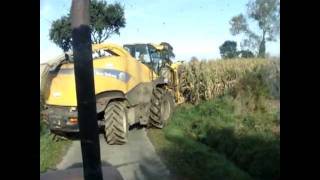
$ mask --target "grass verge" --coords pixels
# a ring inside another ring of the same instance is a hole
[[[167,127],[162,130],[150,129],[148,134],[157,151],[171,171],[180,179],[250,179],[269,180],[280,179],[280,110],[279,81],[271,76],[269,67],[263,67],[259,68],[254,68],[242,76],[237,83],[223,94],[211,100],[201,102],[197,105],[184,104],[177,108]]]
[[[171,171],[173,174],[174,179],[195,180],[205,180],[218,179],[222,180],[226,179],[231,180],[250,180],[251,178],[247,173],[241,170],[230,161],[223,155],[218,153],[213,149],[209,147],[198,142],[188,138],[184,134],[184,132],[178,129],[174,129],[169,130],[165,133],[162,131],[157,129],[153,129],[148,131],[148,135],[155,146],[157,152],[160,156],[166,165]]]
[[[64,156],[68,149],[71,144],[71,141],[67,140],[54,141],[52,136],[48,133],[43,125],[39,125],[43,127],[42,132],[40,132],[40,173],[41,173],[45,172],[50,169],[55,169],[57,164],[61,161],[63,156]]]

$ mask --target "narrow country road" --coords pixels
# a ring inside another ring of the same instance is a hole
[[[101,156],[102,164],[108,166],[112,165],[117,168],[117,169],[125,180],[162,180],[169,179],[169,172],[159,157],[156,153],[154,148],[147,136],[145,129],[132,129],[129,133],[129,142],[124,145],[108,145],[105,141],[104,137],[101,133],[100,138],[100,142]],[[62,161],[57,165],[57,169],[65,169],[69,168],[82,166],[82,159],[81,154],[80,141],[74,141],[67,153],[64,157]]]

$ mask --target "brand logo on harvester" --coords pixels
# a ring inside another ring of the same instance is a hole
[[[95,68],[94,70],[94,74],[100,76],[110,77],[115,78],[122,81],[127,83],[130,79],[131,77],[128,73],[118,70],[113,69]],[[72,74],[74,73],[74,69],[68,68],[64,69],[60,69],[59,71],[59,74]]]
[[[110,69],[101,69],[98,68],[94,69],[94,71],[95,75],[109,77],[115,78],[122,81],[127,82],[130,80],[130,76],[129,74],[118,70]]]

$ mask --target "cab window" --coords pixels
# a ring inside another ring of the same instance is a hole
[[[153,48],[150,48],[150,54],[152,61],[152,69],[157,73],[159,73],[161,67],[162,61],[160,52]]]

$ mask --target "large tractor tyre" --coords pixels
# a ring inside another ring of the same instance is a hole
[[[128,133],[129,127],[127,117],[127,109],[124,103],[125,102],[117,101],[113,101],[108,104],[108,105],[105,111],[104,119],[105,121],[105,135],[107,143],[111,145],[115,145],[113,144],[120,145],[125,144],[128,140]]]
[[[171,116],[174,110],[174,99],[171,94],[167,91],[161,88],[156,87],[153,92],[153,96],[151,100],[150,114],[149,121],[149,126],[150,126],[162,129],[167,123]]]

